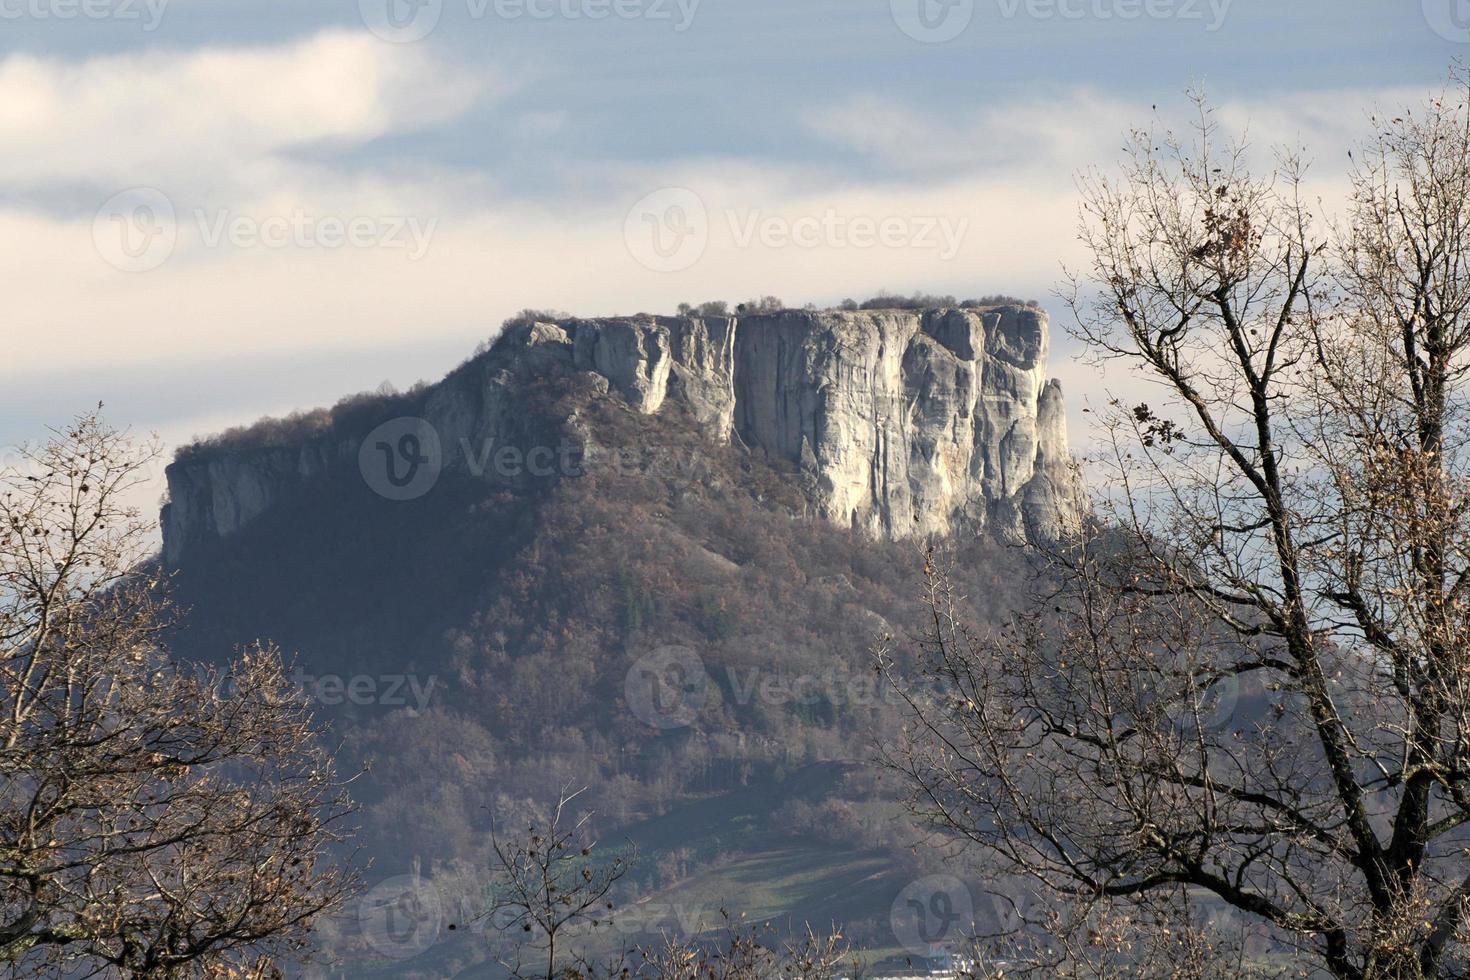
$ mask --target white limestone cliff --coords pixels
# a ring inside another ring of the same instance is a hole
[[[1047,378],[1048,324],[1044,311],[1006,305],[990,309],[805,311],[734,317],[649,317],[582,319],[520,325],[503,335],[492,349],[428,390],[416,410],[437,432],[446,470],[469,466],[462,447],[506,443],[521,419],[514,383],[553,364],[588,373],[640,413],[659,417],[675,403],[692,417],[710,440],[785,459],[799,467],[813,509],[823,518],[884,539],[983,531],[1011,541],[1055,540],[1077,524],[1081,510],[1070,462],[1060,386]],[[244,450],[208,449],[183,457],[168,469],[170,501],[164,515],[165,560],[174,564],[192,541],[227,537],[296,488],[321,478],[354,478],[358,447],[367,433],[332,432],[302,439],[301,444]]]

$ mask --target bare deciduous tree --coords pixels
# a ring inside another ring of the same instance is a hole
[[[595,842],[584,839],[591,813],[574,818],[569,808],[581,793],[562,791],[543,826],[530,825],[523,836],[507,839],[492,833],[491,844],[496,864],[492,902],[487,914],[518,951],[513,961],[503,964],[516,977],[541,976],[549,979],[587,976],[593,969],[584,956],[571,948],[568,937],[580,927],[607,924],[614,906],[608,894],[629,869],[629,859],[619,855],[606,862],[594,857]],[[523,951],[535,951],[545,970],[526,974]]]
[[[157,451],[136,446],[92,412],[0,471],[0,971],[17,976],[97,974],[140,977],[269,976],[276,958],[302,949],[315,918],[338,907],[353,882],[327,855],[350,806],[304,701],[272,649],[253,647],[227,669],[185,669],[170,663],[161,643],[170,621],[161,583],[139,573],[148,527],[124,501]]]
[[[1463,976],[1469,968],[1470,827],[1470,401],[1464,377],[1470,361],[1470,85],[1458,74],[1446,95],[1390,119],[1373,119],[1378,134],[1357,153],[1342,221],[1325,226],[1307,204],[1300,161],[1284,153],[1270,176],[1253,174],[1246,148],[1223,144],[1207,107],[1188,141],[1137,132],[1121,178],[1085,178],[1082,238],[1093,260],[1073,295],[1080,335],[1102,356],[1136,368],[1160,396],[1107,411],[1097,524],[1057,562],[1054,597],[1003,632],[972,635],[957,619],[942,574],[933,574],[932,624],[920,658],[942,683],[936,696],[913,695],[913,750],[895,752],[924,812],[1057,906],[1085,904],[1125,923],[1135,949],[1185,925],[1239,948],[1245,925],[1266,935],[1241,969],[1321,971],[1342,978]],[[1077,957],[1108,961],[1107,943],[1082,943]]]

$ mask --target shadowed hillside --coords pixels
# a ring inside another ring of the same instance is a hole
[[[190,613],[175,646],[184,655],[212,659],[242,637],[269,637],[298,659],[299,676],[333,720],[349,757],[372,767],[356,786],[374,880],[417,873],[443,896],[439,938],[393,967],[436,975],[451,960],[474,963],[488,954],[472,936],[449,934],[448,921],[477,907],[491,826],[516,825],[566,787],[581,788],[602,839],[636,843],[638,859],[620,898],[630,909],[683,910],[674,926],[661,913],[634,920],[633,934],[717,927],[721,906],[790,924],[845,922],[855,941],[891,949],[890,906],[906,883],[931,870],[908,850],[919,836],[874,768],[875,744],[899,737],[896,705],[871,668],[873,644],[919,627],[923,537],[888,541],[820,518],[804,467],[735,440],[715,441],[697,416],[675,399],[652,415],[574,364],[521,356],[502,367],[496,396],[515,406],[475,466],[443,466],[429,491],[411,499],[387,499],[356,457],[374,431],[425,415],[432,390],[352,401],[314,418],[265,425],[183,452],[169,475],[180,487],[202,470],[319,453],[321,445],[342,445],[351,464],[295,483],[227,536],[194,540],[176,555],[176,593]],[[944,542],[977,621],[987,621],[1020,596],[1028,573],[1028,550],[970,531]],[[348,922],[336,948],[363,970],[378,952]],[[547,473],[496,462],[533,459],[541,446],[562,460]]]

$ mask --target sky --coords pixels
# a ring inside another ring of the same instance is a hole
[[[1052,371],[1066,388],[1074,447],[1088,446],[1086,404],[1105,398],[1114,381],[1080,358],[1055,291],[1066,267],[1078,268],[1076,175],[1115,163],[1128,127],[1185,118],[1187,88],[1203,88],[1228,129],[1260,145],[1304,146],[1324,201],[1338,193],[1348,148],[1367,133],[1367,110],[1421,101],[1470,50],[1470,0],[584,0],[0,0],[0,332],[0,453],[101,401],[112,423],[159,436],[166,448],[259,417],[330,404],[352,392],[442,377],[519,308],[552,308],[580,315],[671,312],[678,303],[773,294],[796,306],[888,291],[1035,297],[1054,313]]]

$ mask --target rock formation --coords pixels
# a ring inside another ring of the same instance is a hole
[[[628,317],[525,323],[509,328],[490,349],[423,393],[412,412],[432,428],[444,470],[474,468],[464,447],[507,444],[523,426],[518,380],[555,369],[585,372],[636,412],[660,417],[676,405],[714,442],[787,460],[797,468],[814,513],[872,536],[889,538],[987,532],[1007,540],[1051,540],[1063,535],[1078,521],[1079,503],[1069,458],[1061,387],[1046,376],[1049,324],[1039,308],[1004,306],[985,309],[798,311],[735,317]],[[186,451],[167,469],[170,501],[163,514],[165,560],[173,565],[194,542],[227,537],[297,489],[319,480],[359,479],[358,450],[367,434],[334,428],[245,446],[203,446]]]

